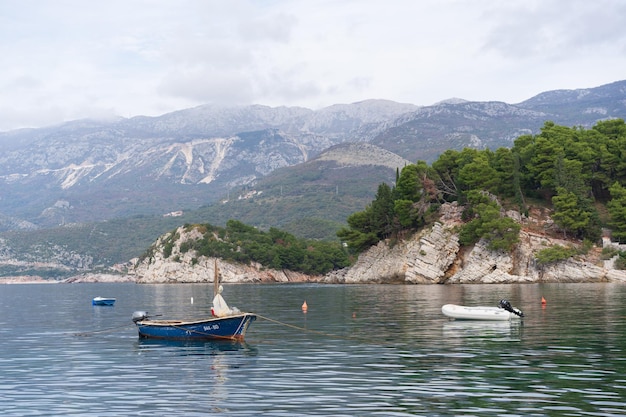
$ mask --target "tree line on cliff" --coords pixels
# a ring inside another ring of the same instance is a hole
[[[380,183],[374,200],[362,211],[351,214],[347,220],[347,225],[336,234],[354,253],[358,253],[385,239],[401,237],[435,221],[437,209],[444,202],[456,202],[464,207],[463,217],[465,221],[459,232],[461,245],[470,245],[482,238],[487,240],[492,250],[510,250],[518,240],[520,225],[510,218],[503,215],[502,205],[528,215],[531,201],[551,208],[554,222],[564,237],[595,242],[599,242],[603,227],[611,228],[613,241],[626,243],[626,126],[624,119],[613,119],[599,122],[590,129],[560,126],[546,121],[539,134],[518,136],[511,148],[485,149],[446,150],[431,166],[420,160],[397,171],[395,186]]]

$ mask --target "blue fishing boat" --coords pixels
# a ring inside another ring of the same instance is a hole
[[[243,340],[249,326],[257,317],[255,314],[249,313],[234,314],[226,317],[213,317],[205,319],[193,320],[155,320],[151,319],[147,312],[138,311],[133,313],[132,321],[136,324],[140,338],[149,338],[169,340]]]
[[[92,305],[97,306],[113,306],[115,303],[116,299],[114,298],[110,298],[98,296],[92,299]]]
[[[258,317],[254,314],[241,312],[236,308],[230,308],[221,295],[223,289],[219,282],[217,259],[214,264],[214,295],[212,313],[212,317],[195,320],[152,320],[146,311],[137,311],[133,313],[132,318],[137,327],[140,338],[148,338],[170,340],[196,341],[217,340],[234,340],[239,341],[243,340],[248,327]]]

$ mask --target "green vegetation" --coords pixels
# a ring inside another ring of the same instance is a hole
[[[576,248],[572,247],[565,247],[558,245],[554,245],[550,247],[539,251],[536,258],[537,264],[541,266],[560,261],[568,259],[573,256],[577,255],[579,252]]]
[[[626,241],[626,188],[616,181],[609,189],[612,199],[608,202],[607,206],[611,219],[611,224],[614,229],[613,232],[613,238],[622,242]]]
[[[27,232],[6,232],[1,235],[1,239],[6,239],[13,251],[24,254],[32,254],[33,259],[54,259],[55,254],[61,253],[67,258],[74,258],[85,267],[104,265],[110,265],[117,262],[124,262],[140,255],[145,248],[153,242],[161,235],[181,223],[181,217],[145,216],[136,216],[130,218],[109,220],[105,222],[88,224],[79,224],[49,229],[44,229]],[[94,265],[89,265],[85,257],[93,260]],[[182,221],[188,221],[183,216]]]
[[[341,229],[337,234],[355,254],[360,252],[382,240],[417,230],[435,220],[431,214],[441,203],[456,201],[465,208],[464,215],[466,222],[460,229],[460,242],[464,245],[474,244],[480,239],[487,239],[490,249],[509,251],[517,241],[520,228],[518,224],[503,214],[502,203],[527,214],[527,201],[533,200],[553,209],[553,218],[558,229],[564,237],[596,242],[600,240],[602,226],[612,226],[614,240],[626,242],[626,125],[621,118],[599,122],[589,131],[579,127],[569,128],[546,122],[538,135],[525,135],[518,138],[511,149],[501,148],[495,151],[470,149],[445,151],[430,167],[423,160],[405,167],[398,175],[395,188],[382,183],[374,200],[362,211],[351,214],[347,220],[348,226]],[[569,258],[575,254],[570,248],[555,247],[539,252],[538,263],[543,264]],[[597,207],[610,216],[602,220]]]
[[[614,267],[617,269],[622,270],[626,270],[626,251],[620,251],[619,254],[618,259],[616,259]]]
[[[621,251],[615,248],[611,247],[607,247],[602,250],[602,259],[607,260],[617,256],[614,267],[617,269],[622,270],[626,269],[626,251]]]
[[[245,264],[256,261],[266,267],[279,270],[286,269],[312,275],[322,275],[332,270],[348,266],[350,262],[347,254],[342,248],[339,242],[334,242],[300,239],[288,233],[275,228],[271,228],[265,232],[236,220],[229,220],[225,228],[213,226],[209,224],[193,225],[185,225],[187,229],[195,228],[202,233],[202,238],[194,240],[189,240],[181,244],[181,252],[186,253],[193,250],[197,256],[217,257]],[[179,236],[174,231],[164,240],[164,256],[169,257],[172,253],[173,245]],[[156,249],[153,245],[143,256],[149,258]]]
[[[492,250],[501,250],[508,251],[518,242],[520,227],[514,220],[501,215],[501,208],[495,199],[492,199],[487,192],[480,192],[476,190],[472,190],[467,194],[469,205],[467,213],[472,219],[463,226],[460,232],[459,241],[464,245],[471,245],[484,238],[489,242],[488,247]]]
[[[346,225],[346,218],[352,213],[363,208],[373,198],[375,191],[371,184],[394,181],[393,170],[382,166],[369,166],[342,167],[331,161],[314,160],[300,165],[276,170],[269,176],[260,179],[253,189],[263,191],[252,198],[238,200],[232,192],[228,204],[219,204],[203,207],[195,211],[196,218],[193,222],[207,221],[215,225],[224,226],[232,218],[268,231],[270,227],[276,227],[303,238],[330,240],[337,240],[336,232]],[[247,190],[241,190],[242,195]]]

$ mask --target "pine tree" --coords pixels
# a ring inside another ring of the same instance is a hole
[[[607,206],[611,219],[611,224],[613,228],[612,235],[613,239],[622,242],[626,242],[626,189],[616,181],[610,188],[610,191],[612,199],[608,202]]]

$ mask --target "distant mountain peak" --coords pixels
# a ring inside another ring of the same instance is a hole
[[[453,97],[453,98],[446,99],[438,102],[434,104],[434,106],[446,104],[460,104],[467,103],[470,101],[461,98],[457,98]]]
[[[367,143],[346,143],[331,147],[319,155],[316,160],[326,161],[331,160],[342,166],[350,166],[371,165],[382,166],[393,169],[401,168],[412,163],[412,162],[398,155],[377,146]]]

